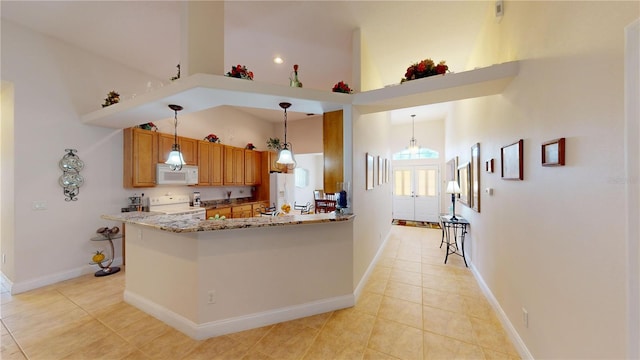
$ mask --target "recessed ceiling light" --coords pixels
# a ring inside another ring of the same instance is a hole
[[[273,59],[273,62],[277,64],[282,64],[284,61],[281,57],[277,56]]]

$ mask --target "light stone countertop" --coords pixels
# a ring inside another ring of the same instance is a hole
[[[201,220],[192,218],[190,215],[170,215],[154,212],[126,212],[110,215],[101,215],[102,219],[117,221],[132,224],[142,225],[166,231],[178,233],[191,232],[197,232],[260,227],[281,226],[335,222],[342,221],[350,221],[356,217],[352,214],[346,214],[342,215],[333,213],[328,213],[297,215],[273,216],[267,216],[218,220]]]

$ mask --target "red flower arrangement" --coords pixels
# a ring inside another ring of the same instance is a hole
[[[254,75],[253,72],[248,70],[245,66],[239,64],[236,66],[232,66],[231,72],[227,72],[226,76],[231,77],[246,79],[253,80]]]
[[[448,70],[448,66],[446,65],[444,60],[439,62],[437,65],[430,59],[425,59],[408,67],[404,77],[401,81],[401,83],[407,81],[437,75],[444,75]]]
[[[256,145],[255,147],[252,143],[248,143],[245,147],[245,149],[252,150],[256,149]]]
[[[221,142],[217,135],[213,134],[209,134],[203,139],[210,142],[219,143]]]
[[[158,127],[152,122],[151,122],[143,124],[137,126],[142,129],[149,130],[158,131]]]
[[[353,91],[349,86],[348,84],[342,81],[339,82],[333,86],[332,91],[332,92],[347,93],[352,93]]]

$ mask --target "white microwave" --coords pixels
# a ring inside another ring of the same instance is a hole
[[[171,170],[170,166],[166,164],[157,164],[156,181],[158,185],[168,184],[173,185],[194,185],[198,184],[198,167],[189,165],[183,165],[181,170]]]

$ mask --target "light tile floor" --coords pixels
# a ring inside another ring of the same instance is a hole
[[[440,249],[441,230],[393,226],[388,243],[359,300],[355,307],[200,341],[194,340],[150,316],[123,302],[124,272],[101,278],[88,275],[13,296],[2,285],[1,302],[2,334],[0,359],[70,359],[323,359],[519,359],[518,355],[471,273],[458,256],[450,257],[447,265],[443,264],[444,248]]]

